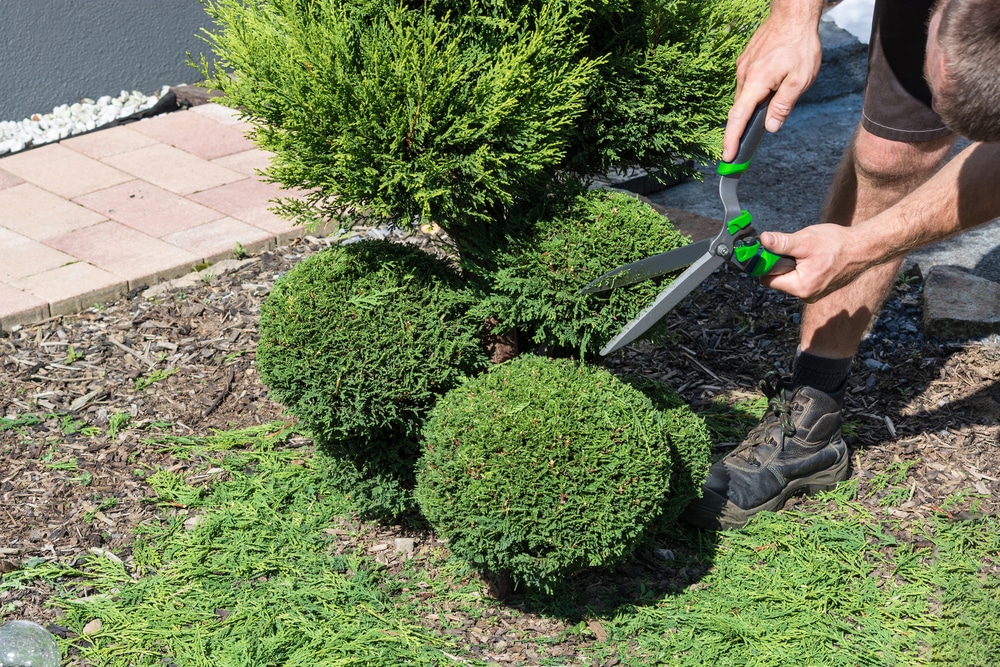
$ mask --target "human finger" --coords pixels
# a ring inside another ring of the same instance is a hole
[[[757,106],[771,94],[771,89],[765,85],[747,83],[743,86],[728,114],[723,140],[723,150],[722,161],[730,162],[737,157],[741,139]]]

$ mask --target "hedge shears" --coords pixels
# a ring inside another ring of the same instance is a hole
[[[583,287],[580,293],[593,293],[633,284],[676,271],[685,266],[689,267],[675,279],[634,319],[599,352],[606,355],[626,345],[642,335],[718,268],[728,260],[752,276],[761,276],[772,272],[789,270],[795,260],[777,255],[763,248],[751,224],[752,218],[749,212],[741,209],[737,195],[737,186],[741,175],[748,169],[751,158],[763,135],[769,97],[756,107],[741,137],[737,154],[732,162],[719,162],[717,172],[720,176],[719,193],[724,211],[721,230],[714,238],[708,238],[615,268]]]

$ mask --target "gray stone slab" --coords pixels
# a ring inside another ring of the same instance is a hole
[[[981,278],[959,267],[945,266],[935,266],[926,274],[923,292],[924,306],[924,328],[926,332],[944,340],[979,338],[1000,332],[1000,283]]]

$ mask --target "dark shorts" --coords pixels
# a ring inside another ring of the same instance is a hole
[[[865,129],[876,136],[895,141],[912,142],[932,140],[953,134],[931,108],[931,94],[923,75],[928,20],[935,0],[876,0],[869,49],[868,74],[865,90],[862,124]]]

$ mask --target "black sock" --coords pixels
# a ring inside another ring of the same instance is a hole
[[[792,384],[811,387],[829,394],[836,394],[842,391],[844,387],[851,368],[852,358],[842,359],[833,359],[816,356],[797,349],[793,364]]]

